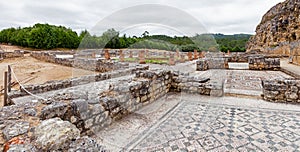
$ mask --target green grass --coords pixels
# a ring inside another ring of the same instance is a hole
[[[145,61],[146,63],[157,64],[168,64],[168,61],[166,60],[155,60],[149,59]]]

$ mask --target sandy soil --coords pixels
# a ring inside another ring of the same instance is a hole
[[[41,61],[33,58],[28,55],[24,56],[26,57],[19,58],[7,59],[1,61],[0,64],[0,89],[2,89],[4,84],[3,85],[4,77],[4,72],[7,71],[7,66],[10,65],[15,73],[17,78],[21,83],[22,84],[39,84],[52,80],[61,80],[69,78],[81,76],[86,75],[94,74],[94,72],[80,69],[75,69],[71,67],[68,67],[54,64]],[[17,85],[13,87],[13,89],[17,89],[20,87]],[[16,80],[12,75],[12,82],[13,82],[17,81]],[[0,96],[0,101],[2,101],[4,96]],[[1,103],[0,106],[2,105]]]

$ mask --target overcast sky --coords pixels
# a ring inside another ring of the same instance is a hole
[[[262,17],[270,8],[283,0],[142,0],[77,0],[8,0],[10,1],[0,0],[0,7],[1,12],[0,19],[0,29],[11,27],[26,26],[31,26],[37,23],[46,23],[65,26],[73,29],[78,32],[85,29],[90,30],[95,29],[95,25],[98,23],[105,23],[107,27],[111,27],[108,22],[104,22],[102,21],[108,18],[113,18],[119,14],[119,17],[115,17],[116,20],[123,16],[122,22],[124,22],[124,8],[128,12],[132,13],[132,9],[136,9],[136,13],[142,15],[145,19],[150,18],[152,14],[144,13],[150,11],[148,8],[138,9],[137,10],[138,5],[149,4],[158,4],[166,7],[165,12],[157,13],[159,14],[172,16],[184,22],[185,15],[181,16],[172,15],[167,13],[169,8],[171,7],[188,14],[204,26],[207,32],[212,33],[222,33],[226,34],[245,33],[254,34],[256,28]],[[132,19],[127,21],[129,27],[122,27],[123,29],[115,28],[131,35],[142,33],[147,30],[152,34],[169,34],[168,30],[175,31],[176,27],[161,27],[157,28],[151,24],[147,26],[143,25],[141,26],[129,25],[133,22],[137,24],[139,20],[134,21]],[[114,20],[112,26],[120,24],[115,20]],[[162,23],[166,23],[172,20],[166,20]],[[131,11],[127,10],[131,7]],[[159,24],[162,25],[161,21]],[[173,26],[174,24],[168,25]]]

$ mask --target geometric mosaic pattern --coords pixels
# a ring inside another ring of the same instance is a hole
[[[262,71],[232,70],[227,70],[226,73],[225,87],[225,91],[226,93],[230,93],[247,94],[248,91],[248,95],[260,95],[262,92],[262,85],[261,80],[281,79],[284,78],[290,78],[292,77],[280,71]]]
[[[169,113],[155,125],[147,130],[143,136],[137,138],[134,143],[127,147],[132,147],[131,151],[162,151],[166,152],[173,151],[296,151],[300,152],[300,111],[289,111],[266,109],[256,109],[204,103],[193,101],[185,101],[180,104]]]

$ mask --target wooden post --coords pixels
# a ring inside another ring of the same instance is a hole
[[[8,75],[7,71],[5,71],[4,76],[4,102],[3,106],[7,106],[7,75]]]
[[[11,92],[11,69],[10,65],[8,65],[8,69],[7,82],[7,88],[8,92]]]

